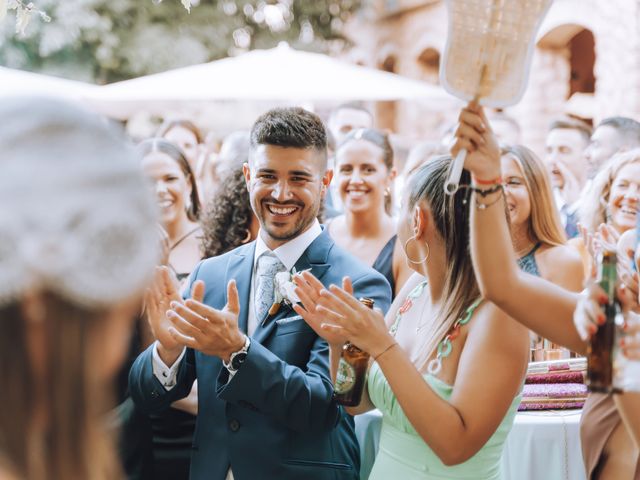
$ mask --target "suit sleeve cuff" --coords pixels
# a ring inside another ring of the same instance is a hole
[[[157,348],[158,342],[156,341],[153,346],[152,353],[152,366],[154,375],[167,391],[172,389],[176,384],[177,375],[180,364],[186,352],[186,348],[184,348],[175,362],[170,366],[166,365],[159,356]]]

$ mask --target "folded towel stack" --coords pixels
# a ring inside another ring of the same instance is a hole
[[[570,409],[582,408],[588,393],[587,388],[584,384],[584,378],[586,370],[586,359],[582,358],[530,363],[525,382],[522,401],[519,407],[519,411],[531,410]]]

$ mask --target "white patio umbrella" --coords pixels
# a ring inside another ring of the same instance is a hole
[[[93,91],[99,87],[91,84],[69,80],[57,77],[8,68],[4,67],[0,67],[0,95],[12,96],[21,95],[38,95],[60,97],[75,100],[80,100],[92,95]]]
[[[107,85],[92,93],[90,99],[100,109],[112,115],[126,116],[140,109],[154,110],[181,102],[225,101],[300,102],[340,102],[356,100],[377,101],[409,99],[414,100],[426,100],[444,105],[451,105],[451,98],[438,87],[397,75],[344,62],[326,55],[295,50],[283,43],[276,48],[265,50],[255,50],[241,55],[203,64],[182,68]]]

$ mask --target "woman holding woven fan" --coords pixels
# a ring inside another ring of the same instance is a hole
[[[347,338],[370,354],[375,361],[370,365],[368,387],[359,406],[346,409],[352,414],[360,414],[377,407],[384,415],[379,451],[370,478],[378,480],[393,478],[424,480],[431,478],[493,480],[503,479],[500,460],[505,440],[516,414],[528,360],[528,332],[491,303],[483,300],[474,276],[468,245],[469,210],[479,206],[465,202],[467,192],[462,190],[452,197],[444,195],[444,185],[451,159],[439,156],[421,167],[409,178],[399,221],[398,237],[415,274],[396,298],[385,319],[378,311],[368,309],[352,296],[350,282],[346,279],[342,289],[333,285],[328,291],[307,271],[296,277],[296,291],[302,303],[293,308],[329,343],[333,379],[342,347]],[[462,180],[469,182],[468,174]]]
[[[476,188],[472,201],[483,202],[487,208],[472,211],[471,220],[471,248],[476,275],[483,295],[497,304],[501,309],[538,334],[580,353],[586,353],[588,335],[594,333],[600,320],[604,318],[600,305],[604,292],[595,286],[581,296],[563,289],[538,277],[521,272],[517,266],[508,225],[504,214],[505,198],[503,194],[500,155],[488,122],[481,108],[470,105],[461,112],[457,140],[451,154],[465,147],[469,153],[464,166],[472,172]],[[640,440],[640,427],[637,420],[640,416],[640,394],[626,393],[622,395],[591,394],[586,402],[581,421],[581,434],[584,460],[589,479],[640,479],[640,462],[637,445],[632,442],[632,435]],[[628,309],[637,307],[637,291],[635,298],[629,298],[622,289],[618,294]],[[574,312],[577,328],[573,326]],[[622,419],[626,419],[626,430]]]

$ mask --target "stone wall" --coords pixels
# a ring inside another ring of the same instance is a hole
[[[592,117],[595,123],[609,115],[625,115],[640,119],[640,0],[555,0],[540,30],[532,65],[528,88],[521,102],[506,111],[519,120],[523,133],[523,142],[542,154],[547,125],[556,117],[571,110]],[[437,75],[433,68],[434,56],[443,51],[446,40],[447,14],[444,1],[410,2],[412,7],[403,10],[396,7],[387,14],[377,1],[376,8],[362,14],[346,25],[345,33],[356,44],[345,56],[352,61],[365,65],[388,69],[412,78],[437,84]],[[384,127],[390,128],[407,137],[433,139],[439,137],[446,126],[455,121],[459,104],[453,102],[448,109],[432,109],[427,102],[399,102],[392,110],[387,104],[378,108]],[[577,108],[573,102],[567,103],[571,73],[569,43],[572,37],[584,29],[590,30],[595,40],[595,93],[585,97]]]

